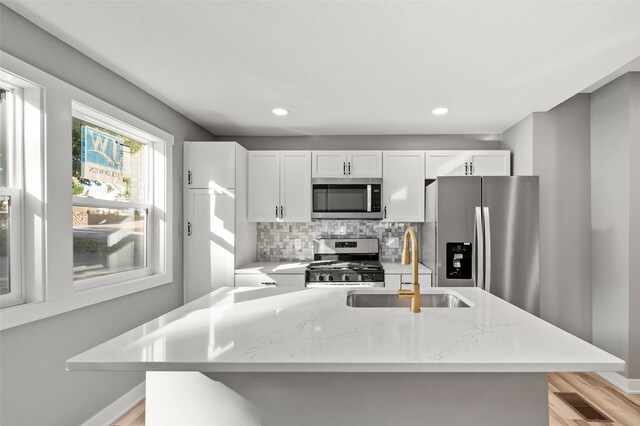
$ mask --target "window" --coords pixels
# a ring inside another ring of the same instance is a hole
[[[20,60],[0,50],[0,201],[0,330],[6,329],[173,282],[172,155],[173,135],[141,119]],[[83,153],[83,131],[86,146]]]
[[[0,86],[0,306],[4,307],[22,303],[24,299],[24,292],[22,276],[22,250],[21,243],[22,239],[21,190],[20,166],[21,152],[21,92],[19,87],[12,86],[3,81]]]
[[[147,275],[154,274],[154,260],[151,248],[154,244],[153,219],[154,214],[153,195],[154,180],[153,175],[154,138],[132,127],[78,104],[74,104],[72,123],[72,171],[73,215],[73,277],[77,288],[85,289]]]

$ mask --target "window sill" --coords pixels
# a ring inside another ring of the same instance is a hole
[[[167,274],[159,274],[130,280],[111,285],[76,292],[70,297],[40,302],[29,303],[5,308],[0,311],[0,331],[15,327],[96,304],[163,285],[171,283],[173,279]]]

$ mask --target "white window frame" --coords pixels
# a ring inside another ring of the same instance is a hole
[[[9,171],[6,176],[6,187],[0,187],[0,196],[9,197],[9,249],[10,255],[9,270],[10,292],[0,296],[0,308],[5,308],[25,303],[26,297],[24,274],[25,255],[22,242],[24,237],[23,232],[23,225],[24,219],[22,205],[23,195],[22,191],[23,181],[24,119],[23,114],[24,90],[19,84],[29,84],[15,76],[0,71],[0,87],[7,91],[6,101],[10,105],[8,109],[7,126],[8,131],[7,140],[7,167]]]
[[[0,75],[5,71],[30,83],[30,88],[24,90],[25,107],[24,120],[30,124],[24,128],[24,158],[30,160],[24,163],[22,194],[22,214],[26,219],[23,223],[23,280],[25,284],[25,303],[0,309],[0,330],[6,329],[167,284],[173,282],[173,152],[174,136],[148,122],[67,83],[0,50]],[[153,178],[156,183],[153,189],[154,218],[152,222],[154,239],[153,248],[153,274],[140,277],[128,276],[121,281],[81,288],[75,285],[73,279],[72,208],[74,200],[71,191],[72,167],[71,136],[73,102],[112,118],[115,122],[124,123],[154,138]]]
[[[83,291],[106,285],[110,285],[151,275],[159,272],[154,254],[155,242],[154,230],[158,227],[154,222],[156,217],[160,217],[157,212],[159,207],[154,203],[155,169],[154,158],[160,154],[156,152],[165,142],[149,134],[79,103],[74,101],[72,105],[72,117],[77,118],[84,121],[112,131],[140,142],[145,143],[147,152],[146,159],[146,202],[136,202],[96,199],[73,196],[73,206],[80,206],[94,208],[119,209],[141,209],[146,210],[146,240],[145,267],[123,272],[111,273],[101,276],[75,279],[74,291]]]

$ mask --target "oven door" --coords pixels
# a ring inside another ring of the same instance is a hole
[[[311,217],[318,219],[382,219],[381,198],[381,179],[312,179],[312,210]]]

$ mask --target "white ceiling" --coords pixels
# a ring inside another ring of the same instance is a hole
[[[588,88],[640,55],[640,1],[432,1],[428,2],[230,1],[52,1],[5,1],[9,7],[153,95],[216,134],[235,135],[406,134],[462,134],[499,133],[534,111],[544,111]],[[441,104],[452,108],[448,116],[434,117],[430,111]],[[277,105],[291,110],[287,117],[275,117],[270,110]]]

